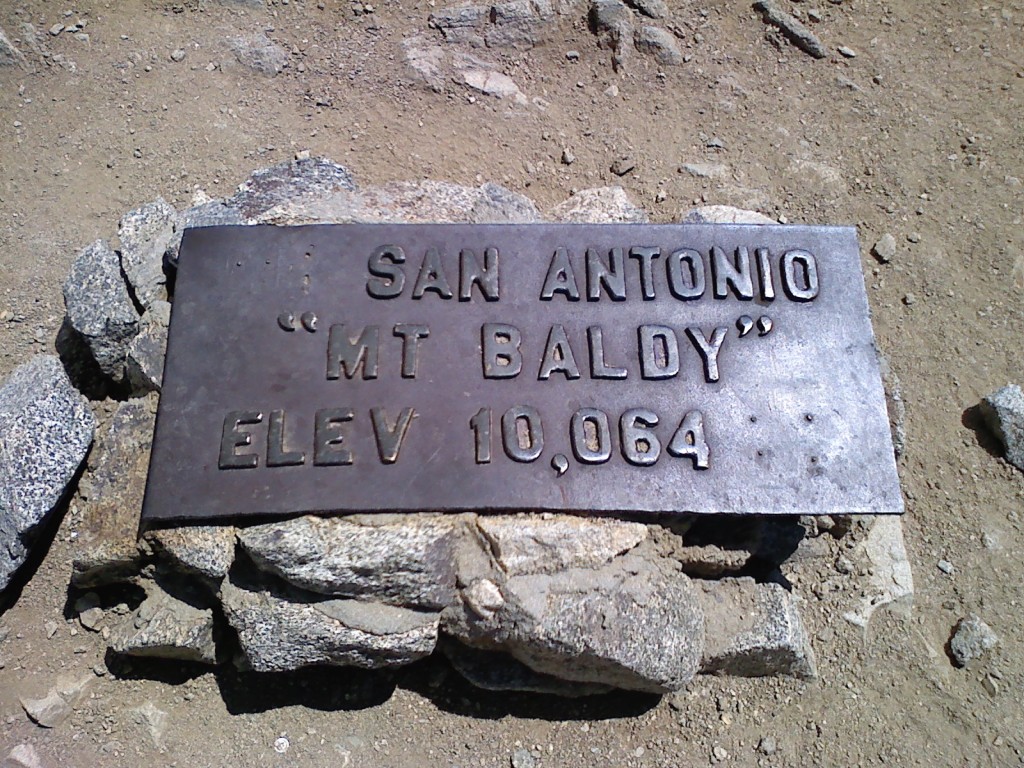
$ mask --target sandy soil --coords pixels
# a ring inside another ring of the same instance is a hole
[[[433,2],[380,3],[373,13],[356,16],[347,3],[274,0],[265,10],[207,0],[3,1],[0,25],[14,39],[22,22],[33,22],[51,59],[28,54],[33,70],[0,69],[0,378],[33,355],[50,349],[64,313],[60,287],[77,249],[98,237],[114,237],[119,214],[159,195],[181,208],[199,187],[214,196],[228,193],[252,170],[309,150],[347,165],[362,185],[426,177],[468,184],[497,181],[550,207],[575,189],[619,183],[661,223],[697,202],[734,204],[792,222],[857,225],[877,339],[903,386],[909,441],[900,468],[907,504],[905,528],[918,591],[909,615],[879,614],[866,632],[841,618],[855,601],[828,556],[792,567],[818,654],[818,682],[701,678],[673,697],[614,696],[579,702],[480,693],[460,683],[439,660],[388,676],[337,670],[270,680],[168,665],[104,665],[104,640],[70,618],[68,522],[0,622],[9,634],[0,644],[0,756],[17,744],[34,744],[45,765],[509,766],[516,766],[859,765],[1017,765],[1024,761],[1023,474],[1003,462],[971,410],[983,395],[1009,382],[1021,383],[1024,315],[1024,132],[1023,3],[824,0],[791,5],[821,12],[813,27],[831,49],[845,44],[857,54],[814,60],[771,34],[746,0],[668,2],[689,62],[664,69],[638,54],[620,74],[586,27],[583,7],[551,26],[547,42],[531,50],[482,52],[543,107],[514,105],[450,82],[440,94],[417,82],[402,60],[402,37],[425,33]],[[41,695],[67,673],[94,677],[74,714],[57,728],[43,730],[27,720],[17,697]],[[1001,640],[988,658],[955,669],[944,650],[954,623],[970,611],[983,616]],[[292,53],[286,70],[273,79],[234,64],[227,38],[263,32]],[[885,231],[897,238],[897,256],[883,266],[868,251]],[[168,715],[156,739],[135,709],[148,701]],[[678,170],[682,163],[723,163],[724,174],[703,179]],[[48,28],[86,18],[87,42]],[[620,179],[608,169],[623,154],[635,160],[636,169]]]

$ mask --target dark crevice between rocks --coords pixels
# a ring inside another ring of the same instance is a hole
[[[127,290],[129,296],[140,318],[145,312],[145,306],[140,300],[137,295],[135,288],[127,274],[123,265],[122,254],[120,250],[115,252],[118,258],[119,270],[121,278]]]
[[[28,531],[23,538],[27,543],[28,556],[13,575],[7,586],[0,594],[0,618],[16,604],[28,582],[33,578],[48,553],[64,519],[82,476],[87,466],[91,447],[52,510],[38,525]]]
[[[106,611],[113,609],[122,604],[126,606],[129,614],[137,609],[145,599],[146,595],[145,590],[136,584],[127,582],[120,582],[100,587],[83,587],[69,586],[66,595],[63,611],[63,617],[67,620],[75,619],[78,615],[75,605],[78,600],[89,593],[94,593],[99,599],[99,606]]]
[[[122,387],[116,384],[103,373],[94,358],[86,342],[65,317],[55,339],[55,350],[73,386],[88,399],[95,402],[107,399],[122,400],[127,398],[128,394]]]

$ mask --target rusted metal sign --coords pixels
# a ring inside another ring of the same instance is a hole
[[[900,513],[902,505],[855,235],[853,228],[733,225],[333,225],[289,228],[223,227],[188,230],[180,254],[164,380],[143,515],[149,521],[309,513],[440,510],[543,510],[771,514]]]

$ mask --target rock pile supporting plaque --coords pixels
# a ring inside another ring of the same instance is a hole
[[[814,657],[795,594],[781,587],[778,566],[809,542],[844,535],[850,527],[811,518],[714,522],[682,517],[644,522],[553,514],[387,514],[295,518],[249,526],[201,526],[151,530],[138,537],[138,520],[144,491],[178,246],[187,227],[220,224],[386,222],[646,221],[646,215],[618,188],[583,190],[543,217],[532,201],[494,184],[473,188],[438,182],[402,183],[360,189],[347,169],[323,159],[308,159],[257,171],[227,200],[198,199],[192,208],[176,212],[160,199],[126,214],[120,226],[121,252],[100,241],[82,250],[65,289],[70,327],[124,399],[109,410],[78,491],[73,587],[100,591],[130,582],[146,595],[128,614],[110,616],[110,650],[119,655],[168,658],[278,672],[314,665],[396,667],[442,652],[467,679],[483,688],[581,695],[617,688],[658,693],[678,690],[698,673],[814,677]],[[17,371],[0,391],[0,532],[4,536],[0,588],[23,557],[26,538],[56,504],[92,442],[93,418],[55,359],[42,358]],[[530,18],[512,18],[485,33],[526,39],[535,32]],[[452,14],[434,20],[447,36],[477,23]],[[741,211],[709,212],[736,221]]]

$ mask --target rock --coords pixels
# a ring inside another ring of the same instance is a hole
[[[402,41],[402,48],[405,61],[415,75],[429,86],[433,90],[439,93],[444,90],[445,76],[444,67],[447,56],[441,46],[431,42],[423,36],[416,36]]]
[[[490,24],[491,7],[487,5],[461,5],[432,12],[428,17],[428,25],[441,31],[446,41],[453,42],[475,42],[479,45],[483,45],[484,41],[481,33],[484,26]]]
[[[525,106],[529,101],[512,79],[498,71],[478,69],[467,69],[462,71],[463,81],[470,87],[480,92],[500,98],[513,100],[520,105]]]
[[[951,576],[955,574],[955,566],[950,562],[941,558],[937,563],[938,569],[947,575]]]
[[[138,393],[161,390],[163,370],[171,308],[170,302],[155,300],[143,315],[140,324],[138,333],[129,344],[126,360],[126,370],[128,379],[134,391]]]
[[[146,701],[145,703],[130,710],[134,722],[138,725],[144,727],[154,747],[161,750],[163,744],[163,735],[167,727],[169,716],[167,712],[160,709],[150,701]]]
[[[970,661],[981,658],[998,644],[998,637],[984,621],[974,614],[960,619],[955,627],[949,642],[949,649],[956,666],[965,667]]]
[[[510,758],[510,762],[511,768],[536,768],[536,760],[528,750],[524,748],[516,748]]]
[[[847,46],[839,46],[837,49],[842,56],[846,58],[854,58],[858,55],[855,50]]]
[[[229,205],[224,201],[216,200],[211,200],[193,206],[179,213],[175,222],[174,235],[165,255],[165,261],[168,268],[177,268],[178,254],[183,233],[188,229],[199,227],[233,225],[241,225],[246,223],[240,211],[236,208]]]
[[[601,694],[612,690],[611,686],[594,683],[567,682],[557,677],[536,672],[505,653],[485,651],[469,647],[453,641],[445,641],[439,646],[455,670],[473,685],[484,690],[528,692],[567,697],[577,697]]]
[[[167,300],[166,277],[164,270],[165,256],[174,241],[174,230],[177,219],[177,212],[160,197],[153,202],[146,204],[125,214],[119,223],[118,235],[121,245],[121,265],[138,302],[145,308],[149,308],[155,300]]]
[[[981,414],[988,426],[1004,446],[1005,460],[1024,472],[1024,393],[1019,385],[1008,385],[985,397],[979,406]]]
[[[71,582],[80,587],[96,586],[126,579],[133,576],[141,559],[136,540],[144,493],[158,397],[153,393],[144,398],[125,401],[119,404],[108,426],[98,437],[96,447],[90,457],[88,470],[79,483],[79,504],[82,518],[74,548]]]
[[[816,35],[795,17],[779,8],[774,0],[758,0],[754,4],[754,8],[760,12],[766,22],[776,27],[795,45],[806,53],[817,59],[826,58],[827,50]]]
[[[629,690],[662,693],[679,689],[696,674],[703,649],[703,615],[696,591],[688,578],[662,559],[630,552],[596,569],[573,568],[555,573],[502,577],[498,572],[492,575],[503,599],[481,613],[464,594],[463,604],[442,613],[443,631],[468,645],[486,650],[503,650],[536,672],[571,681],[609,685]],[[659,637],[659,643],[651,644],[650,637]]]
[[[630,156],[623,156],[615,160],[610,167],[611,172],[619,177],[624,176],[635,169],[635,162]]]
[[[634,44],[637,50],[654,56],[658,63],[669,66],[675,66],[683,63],[683,57],[675,38],[672,34],[661,28],[650,25],[642,25],[634,34]]]
[[[701,582],[704,612],[706,619],[704,656],[701,665],[701,672],[751,677],[779,675],[810,679],[816,678],[814,653],[793,599],[780,585],[769,583],[759,584],[748,578]]]
[[[237,192],[225,202],[226,206],[239,212],[245,223],[273,223],[274,210],[280,206],[297,206],[339,192],[354,192],[356,188],[350,173],[346,168],[323,158],[313,158],[306,160],[284,162],[274,166],[256,171],[239,187]]]
[[[854,624],[866,628],[876,610],[886,606],[902,612],[909,612],[914,592],[913,577],[904,542],[901,519],[896,516],[881,516],[874,519],[866,537],[855,548],[852,555],[854,560],[863,559],[868,567],[864,594],[857,609],[844,614],[844,618]]]
[[[186,50],[178,48],[172,51],[169,56],[170,60],[177,63],[183,61],[186,56]]]
[[[74,608],[75,612],[79,615],[79,620],[83,627],[92,631],[98,631],[104,615],[99,596],[94,592],[89,592],[75,601]]]
[[[31,699],[22,697],[20,701],[24,709],[33,722],[45,728],[53,728],[58,726],[67,719],[75,705],[85,692],[94,678],[92,675],[78,677],[67,675],[58,679],[56,683],[42,699]]]
[[[566,165],[570,165],[574,163],[576,159],[575,155],[567,148],[562,151],[561,160],[562,164]]]
[[[125,374],[125,361],[130,341],[136,335],[139,325],[139,316],[123,278],[119,258],[105,241],[98,240],[78,253],[63,288],[68,323],[83,339],[103,373],[116,381],[121,381]]]
[[[380,525],[361,525],[342,517],[330,518],[306,517],[242,529],[238,533],[239,542],[258,567],[304,589],[321,594],[371,599],[397,606],[442,609],[455,600],[454,542],[456,521],[448,517],[400,516],[398,522]]]
[[[10,66],[26,67],[27,63],[24,56],[11,42],[2,29],[0,29],[0,68]]]
[[[758,212],[721,205],[714,205],[695,208],[682,215],[679,219],[679,223],[711,223],[734,224],[776,224],[774,220]]]
[[[886,233],[872,246],[872,253],[880,263],[890,263],[896,254],[896,241],[894,236],[890,233]]]
[[[497,516],[482,516],[477,519],[477,527],[487,542],[495,560],[506,576],[556,573],[573,568],[594,569],[633,549],[647,538],[647,525],[606,519],[581,518],[568,515],[501,515]]]
[[[159,582],[148,580],[143,584],[147,597],[134,612],[111,631],[108,647],[115,653],[141,657],[152,657],[210,664],[218,663],[215,638],[213,611],[204,605],[190,590],[170,595]]]
[[[719,163],[685,163],[680,166],[679,171],[699,178],[714,178],[724,176],[728,170],[726,165]]]
[[[772,756],[777,750],[777,743],[775,738],[771,736],[762,736],[758,745],[758,751],[765,756]]]
[[[228,526],[189,526],[177,528],[154,529],[147,532],[144,538],[152,544],[165,561],[177,569],[218,583],[225,577],[233,561],[236,547],[236,529]]]
[[[60,502],[88,452],[94,436],[95,420],[86,400],[72,386],[58,358],[51,356],[38,356],[14,370],[0,388],[0,592],[5,589],[37,540],[41,528]]]
[[[289,60],[289,54],[285,49],[270,40],[264,35],[253,35],[242,37],[233,37],[228,40],[228,46],[240,64],[245,67],[256,72],[272,77],[283,71]]]
[[[2,763],[0,763],[0,768],[43,768],[43,765],[34,747],[29,744],[18,744],[12,748]]]
[[[404,665],[430,655],[436,645],[438,634],[438,616],[382,604],[348,600],[325,600],[317,602],[309,596],[238,584],[230,577],[221,586],[222,606],[230,624],[236,631],[246,660],[253,670],[261,672],[285,671],[318,664],[378,668]]]
[[[553,208],[550,213],[551,220],[562,222],[595,223],[646,223],[648,219],[646,212],[632,203],[624,189],[618,186],[582,190]]]
[[[627,0],[628,4],[644,15],[656,19],[666,18],[669,14],[668,6],[663,0]]]
[[[611,50],[613,54],[613,66],[616,71],[621,70],[627,60],[633,35],[633,14],[621,0],[594,0],[591,5],[588,16],[590,28],[598,36],[600,45]]]
[[[509,47],[522,50],[531,48],[543,41],[545,31],[554,15],[554,11],[550,0],[508,0],[491,5],[489,19],[492,25],[485,30],[484,39],[488,48],[498,48]]]
[[[682,566],[684,572],[691,576],[703,578],[716,578],[726,575],[733,575],[743,570],[751,559],[751,552],[744,549],[725,548],[713,544],[680,546],[674,549],[672,555]]]

